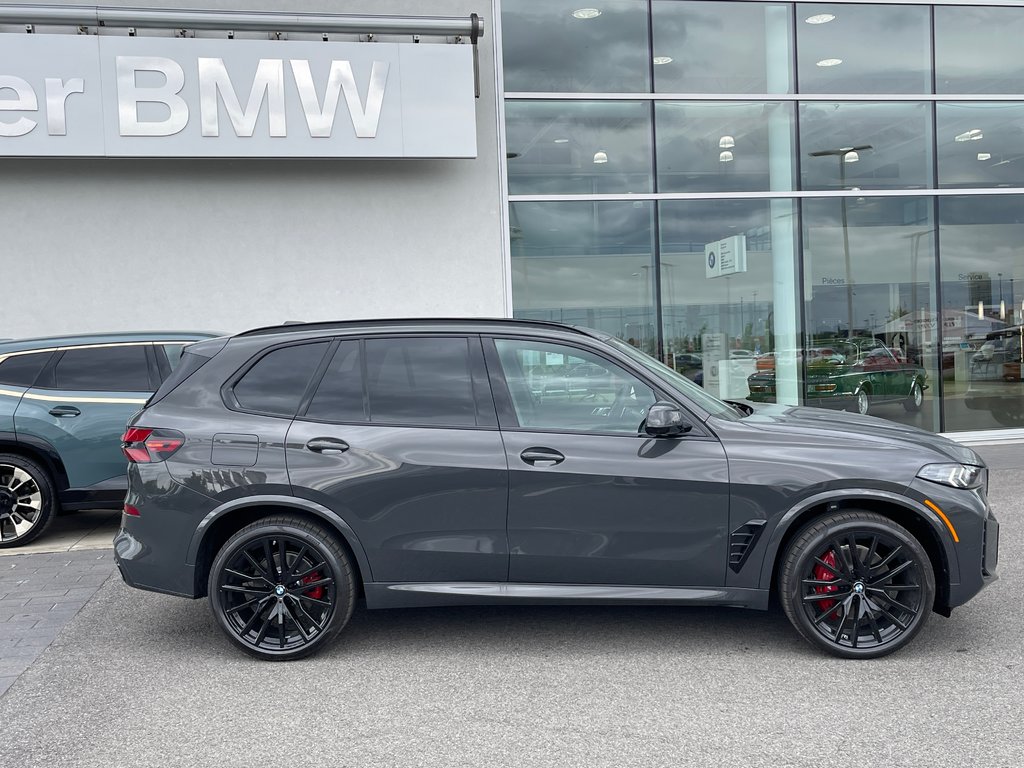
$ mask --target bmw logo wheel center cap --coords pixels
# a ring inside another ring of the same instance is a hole
[[[853,586],[853,592],[859,595],[863,593],[865,589],[863,582],[856,582]]]
[[[278,584],[275,588],[275,593],[278,598],[282,598],[286,591],[285,586]]]

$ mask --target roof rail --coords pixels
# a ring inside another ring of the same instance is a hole
[[[552,321],[505,318],[450,318],[403,318],[327,321],[307,322],[287,321],[283,324],[255,328],[236,334],[236,337],[244,337],[306,331],[341,329],[360,327],[375,327],[405,325],[439,325],[443,324],[460,325],[489,324],[504,326],[518,326],[554,328],[589,335],[588,329]]]

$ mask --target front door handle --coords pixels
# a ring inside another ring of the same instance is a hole
[[[319,453],[341,453],[347,451],[350,447],[348,443],[342,440],[333,438],[315,438],[310,440],[306,444],[306,448],[311,451]]]
[[[81,411],[77,408],[73,406],[56,406],[49,410],[49,414],[56,417],[74,417],[80,415]]]
[[[541,447],[527,448],[520,455],[521,459],[526,463],[535,466],[552,466],[561,463],[566,458],[563,454],[553,449]]]

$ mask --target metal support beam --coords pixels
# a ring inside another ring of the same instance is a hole
[[[0,24],[63,25],[85,27],[188,29],[273,32],[337,33],[388,35],[467,36],[474,45],[483,34],[483,20],[475,13],[467,17],[419,17],[259,12],[244,12],[110,7],[104,6],[61,6],[0,4]]]

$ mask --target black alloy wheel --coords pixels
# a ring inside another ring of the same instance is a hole
[[[222,547],[212,566],[209,579],[209,595],[211,608],[220,626],[234,643],[250,654],[264,659],[285,660],[301,658],[318,650],[342,629],[350,618],[354,605],[355,593],[352,568],[348,556],[333,534],[319,525],[292,516],[274,516],[256,522],[240,530]]]
[[[50,524],[56,510],[55,489],[46,471],[35,462],[16,454],[1,454],[0,459],[0,548],[9,548],[25,545],[39,537]]]
[[[906,645],[920,631],[932,609],[935,592],[934,573],[926,552],[910,532],[893,521],[874,513],[851,510],[828,516],[813,523],[790,546],[780,576],[780,595],[787,616],[799,632],[813,644],[834,655],[846,658],[874,658],[888,654]]]

